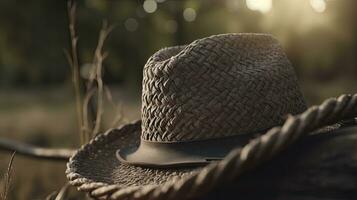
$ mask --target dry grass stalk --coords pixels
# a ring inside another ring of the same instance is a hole
[[[96,89],[94,88],[88,90],[84,97],[83,104],[83,109],[82,107],[83,113],[83,130],[85,131],[85,135],[88,137],[90,136],[92,131],[90,122],[88,109],[90,105],[89,105],[91,100],[93,97],[96,91]],[[86,141],[88,140],[86,137]]]
[[[7,171],[4,177],[4,186],[2,191],[0,195],[0,199],[2,200],[6,200],[8,195],[8,193],[10,189],[11,180],[12,176],[13,168],[13,163],[15,156],[16,152],[14,152],[11,157],[8,166]]]
[[[81,144],[85,143],[85,136],[86,138],[85,132],[83,129],[83,118],[82,113],[83,113],[81,104],[82,100],[82,97],[80,89],[80,82],[79,63],[77,47],[78,41],[78,36],[77,36],[75,27],[76,23],[76,3],[73,1],[68,1],[68,9],[69,29],[71,41],[71,49],[70,53],[67,51],[65,51],[67,58],[72,70],[72,79],[75,91],[76,100],[77,118],[79,130]]]
[[[57,195],[57,191],[54,191],[46,197],[46,200],[54,200],[55,199]]]
[[[53,191],[55,192],[53,192],[45,198],[47,199],[45,200],[63,200],[68,199],[69,189],[70,189],[70,185],[68,183],[64,185],[59,192]]]
[[[68,7],[69,29],[71,40],[71,53],[65,51],[68,61],[71,66],[73,74],[73,80],[76,96],[77,117],[78,119],[81,144],[83,144],[89,141],[89,139],[100,132],[103,118],[104,108],[104,100],[105,96],[114,106],[115,110],[119,110],[120,107],[115,104],[112,98],[110,91],[106,87],[102,79],[103,62],[109,53],[103,51],[103,47],[106,40],[111,31],[113,30],[114,26],[109,26],[105,20],[99,34],[97,46],[95,50],[91,68],[86,86],[86,91],[83,98],[80,92],[81,79],[79,75],[80,67],[77,50],[77,46],[78,38],[75,27],[76,4],[69,0]],[[89,119],[89,110],[91,102],[95,102],[96,104],[94,113],[95,119]],[[113,120],[113,125],[120,121],[122,118],[120,113],[115,113],[119,115]]]
[[[93,80],[95,80],[97,88],[97,110],[95,122],[94,127],[92,131],[92,136],[96,135],[100,130],[104,108],[103,102],[104,94],[104,84],[102,78],[102,74],[103,62],[106,57],[107,57],[108,53],[104,52],[103,54],[103,46],[106,39],[111,31],[113,30],[114,26],[108,26],[108,24],[105,20],[103,23],[102,29],[100,30],[97,47],[94,53],[93,66],[94,66],[90,77],[95,78],[91,80],[90,80],[89,84],[93,86]]]
[[[120,124],[119,123],[125,120],[123,117],[123,115],[122,110],[123,112],[122,106],[124,105],[120,104],[116,104],[113,99],[110,89],[108,87],[104,87],[104,89],[106,96],[108,100],[111,104],[113,107],[115,111],[115,116],[111,124],[111,127],[116,127]]]

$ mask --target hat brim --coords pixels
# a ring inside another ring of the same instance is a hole
[[[231,151],[236,148],[240,148],[249,142],[257,134],[249,133],[247,134],[241,134],[234,136],[195,141],[179,142],[154,142],[142,140],[140,141],[140,145],[133,147],[122,148],[117,151],[116,155],[119,160],[123,163],[137,166],[161,168],[192,166],[201,166],[221,160]],[[262,133],[266,131],[258,131]]]
[[[116,152],[118,149],[129,148],[134,148],[138,146],[140,142],[141,130],[141,121],[136,122],[131,124],[127,124],[119,128],[110,130],[105,133],[101,134],[94,138],[90,143],[86,145],[71,158],[68,164],[67,169],[73,172],[80,172],[81,177],[85,177],[86,182],[93,182],[107,184],[115,184],[121,187],[126,187],[142,185],[154,185],[161,184],[175,178],[181,178],[190,174],[202,168],[203,167],[190,167],[168,168],[152,168],[136,166],[121,163],[116,157]],[[83,178],[78,180],[75,173],[67,173],[72,185],[80,185]],[[74,181],[79,181],[78,183]]]
[[[199,165],[183,163],[183,165],[177,165],[169,167],[145,166],[140,166],[124,163],[117,159],[117,152],[123,149],[137,149],[140,143],[141,129],[141,120],[140,120],[131,124],[126,124],[119,128],[110,130],[97,136],[88,144],[84,146],[85,151],[78,151],[71,159],[68,168],[76,168],[76,171],[80,171],[82,175],[91,180],[96,180],[96,182],[113,183],[125,187],[141,185],[154,185],[163,183],[172,179],[173,178],[181,178],[194,172],[201,169],[204,165]],[[251,136],[244,135],[239,137],[243,139],[239,142],[235,141],[235,147],[241,147],[248,143]],[[190,159],[188,151],[186,155],[182,154],[178,157],[181,161]],[[165,156],[178,156],[177,151],[176,154],[172,152]],[[225,151],[232,150],[233,146],[229,147],[231,148],[226,147]],[[196,156],[191,159],[197,159],[200,157]],[[210,144],[206,145],[207,149]],[[93,173],[94,171],[99,173]]]
[[[193,174],[200,171],[204,167],[157,168],[150,168],[123,164],[117,159],[115,155],[118,148],[135,147],[139,144],[141,133],[141,121],[125,125],[119,128],[110,130],[102,134],[98,135],[87,144],[77,151],[71,158],[67,165],[67,169],[66,173],[69,180],[70,184],[76,186],[79,190],[89,192],[93,195],[93,190],[99,186],[108,186],[104,189],[95,191],[95,196],[102,196],[108,193],[117,191],[121,188],[137,187],[142,186],[163,184],[171,180],[176,180]],[[322,155],[319,144],[322,138],[331,134],[315,134],[312,141],[315,141],[312,146],[317,149],[314,154],[311,154],[310,147],[301,153],[305,158],[308,151],[308,155]],[[352,134],[348,134],[355,137],[353,138],[341,137],[344,141],[349,141],[349,145],[354,148],[356,136]],[[338,127],[326,127],[320,132],[329,132],[338,129]],[[323,161],[317,160],[312,156],[315,163],[318,168]],[[334,151],[334,149],[322,142],[321,145],[328,147],[327,149]],[[349,149],[344,147],[342,152],[354,152]],[[277,165],[270,168],[274,169],[282,163],[277,161]],[[333,137],[329,142],[335,144],[336,142]],[[301,152],[300,145],[296,152]],[[259,178],[254,183],[262,182]],[[295,156],[287,155],[295,160]],[[332,134],[337,136],[342,134]],[[331,156],[336,155],[331,153]],[[337,144],[343,144],[341,142]]]

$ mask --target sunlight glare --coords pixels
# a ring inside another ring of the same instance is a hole
[[[310,0],[311,7],[313,8],[315,12],[321,13],[325,11],[326,7],[326,3],[325,0]]]
[[[266,13],[270,11],[272,7],[272,0],[246,0],[246,4],[248,8],[255,11],[259,11],[263,13]]]

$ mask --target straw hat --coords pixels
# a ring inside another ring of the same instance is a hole
[[[283,123],[288,114],[296,115],[306,110],[306,105],[299,88],[294,70],[276,39],[267,34],[223,34],[197,40],[188,45],[162,49],[150,57],[144,68],[142,96],[142,113],[141,120],[104,133],[99,135],[86,145],[73,156],[68,164],[67,174],[70,182],[84,190],[92,191],[84,186],[84,182],[92,185],[112,185],[111,190],[116,191],[123,188],[159,185],[172,180],[179,180],[203,169],[205,165],[221,160],[233,149],[244,146],[253,138],[271,128]]]

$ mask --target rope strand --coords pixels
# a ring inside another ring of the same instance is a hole
[[[263,162],[275,156],[303,136],[324,126],[336,123],[343,120],[357,117],[357,94],[352,95],[342,95],[336,99],[329,99],[325,101],[319,106],[313,106],[300,115],[294,116],[289,116],[283,126],[273,128],[263,135],[251,141],[241,149],[232,150],[222,161],[208,165],[202,170],[182,179],[171,181],[161,185],[135,186],[136,187],[121,188],[116,185],[110,185],[103,183],[97,183],[85,178],[80,175],[68,170],[67,175],[70,179],[71,184],[75,185],[81,190],[89,192],[93,198],[101,198],[119,200],[119,199],[134,200],[149,199],[153,200],[168,199],[174,200],[192,198],[201,196],[222,183],[228,183],[234,181],[243,173],[257,166]],[[70,170],[71,160],[67,166]]]

